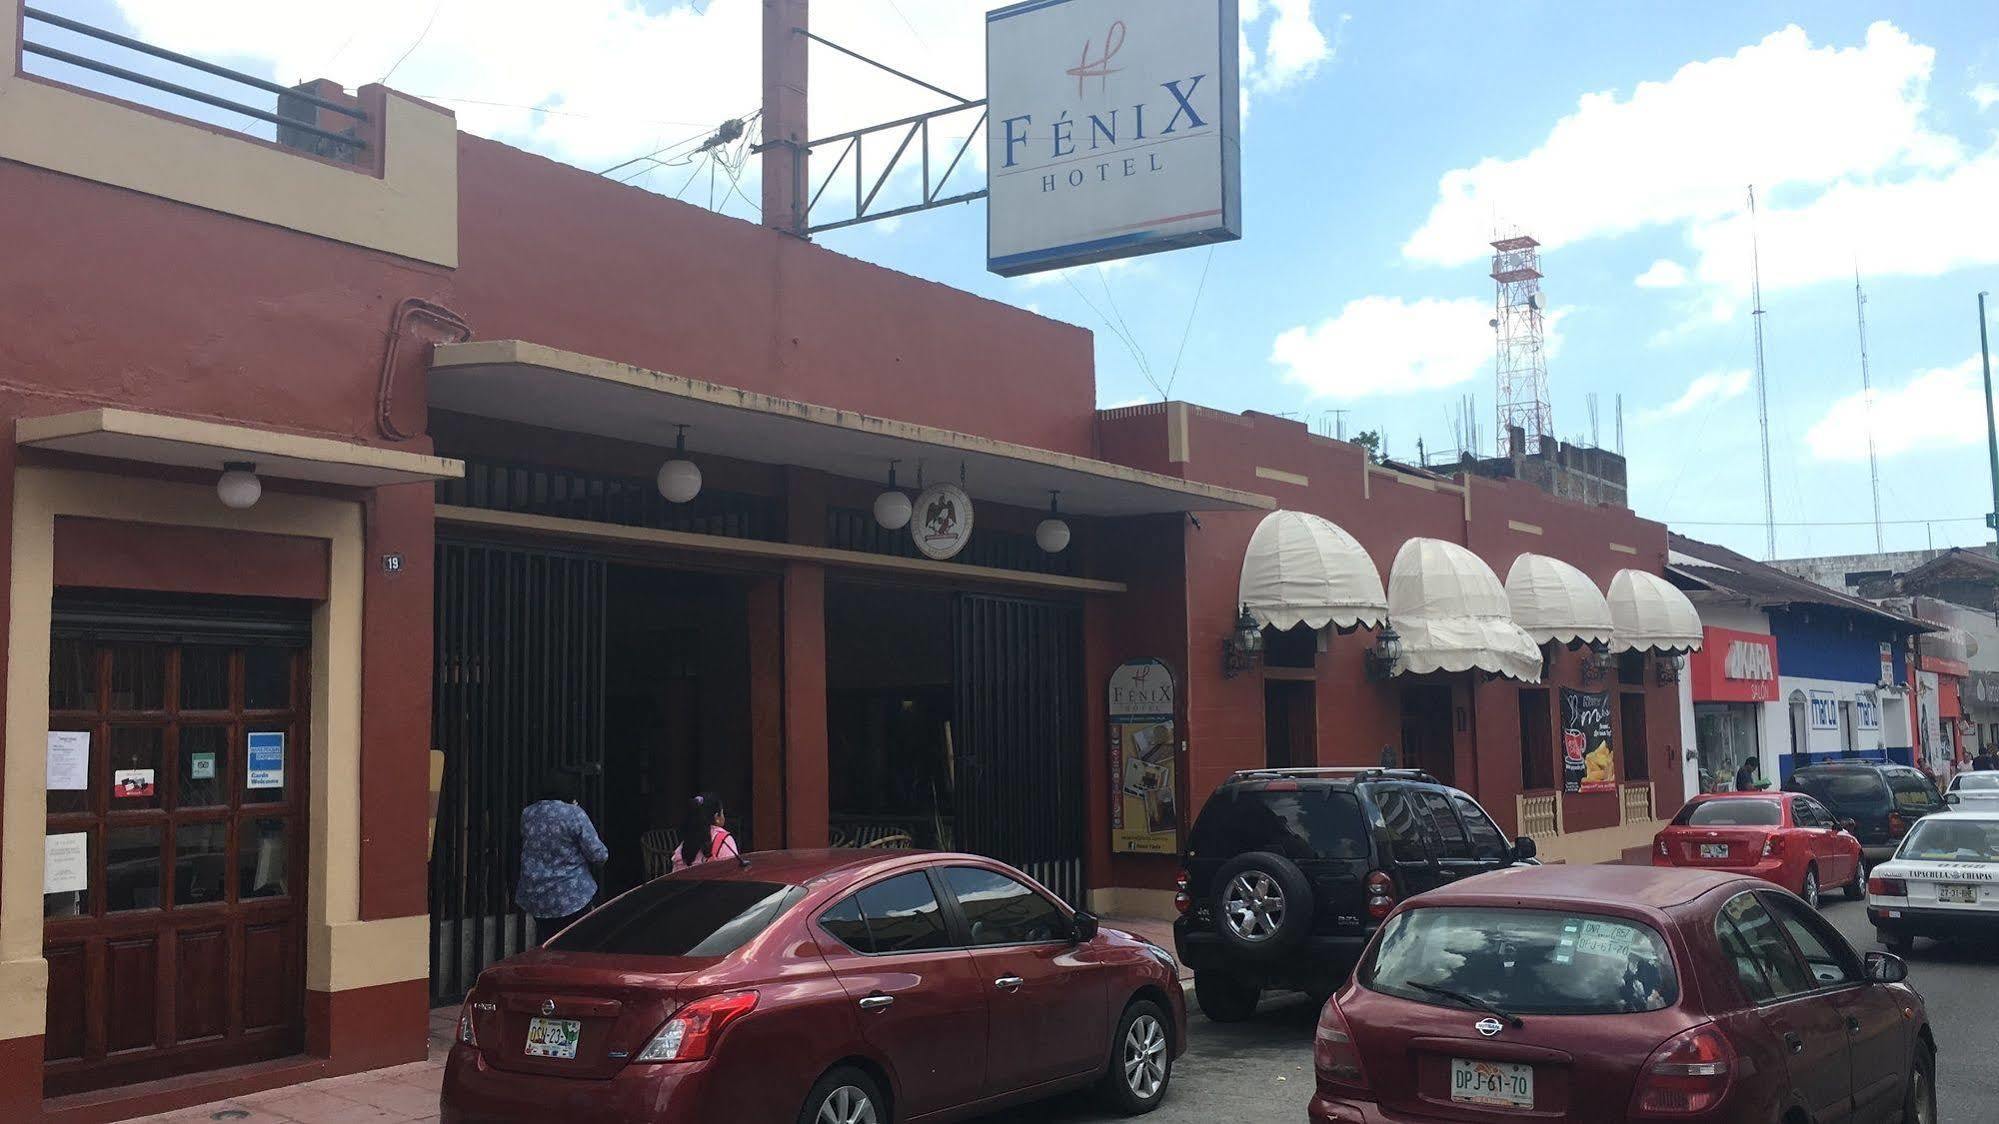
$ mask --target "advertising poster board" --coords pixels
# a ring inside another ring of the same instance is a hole
[[[1567,793],[1589,793],[1611,791],[1616,788],[1617,773],[1610,715],[1610,696],[1608,692],[1586,692],[1563,687],[1561,691],[1564,761],[1563,791]]]
[[[1112,791],[1111,827],[1113,852],[1172,855],[1178,851],[1177,748],[1174,714],[1175,687],[1172,672],[1162,660],[1144,659],[1122,663],[1111,675],[1108,702]]]

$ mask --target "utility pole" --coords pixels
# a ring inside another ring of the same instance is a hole
[[[765,226],[804,238],[807,225],[806,205],[808,120],[807,111],[809,0],[763,0],[762,121],[764,141],[758,148],[764,159],[762,174],[762,217]]]
[[[1994,406],[1986,310],[1987,292],[1981,291],[1978,295],[1986,418],[1988,425],[1988,447],[1995,513],[1987,515],[1988,525],[1993,527],[1995,532],[1994,553],[1999,556],[1999,433],[1993,415]]]
[[[1752,240],[1752,286],[1755,353],[1755,370],[1761,438],[1762,470],[1766,534],[1766,561],[1774,561],[1776,554],[1774,508],[1769,432],[1768,400],[1765,367],[1763,320],[1764,314],[1760,290],[1760,249],[1757,238],[1755,193],[1753,185],[1748,188],[1748,203]]]
[[[1863,400],[1867,438],[1875,543],[1877,554],[1885,551],[1882,527],[1877,451],[1874,431],[1873,402],[1865,317],[1866,297],[1862,288],[1856,263],[1855,284],[1861,372],[1863,384]]]

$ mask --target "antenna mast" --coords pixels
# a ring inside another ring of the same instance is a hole
[[[1884,552],[1877,453],[1873,422],[1871,382],[1865,316],[1866,297],[1862,288],[1856,263],[1855,274],[1855,285],[1861,371],[1870,475],[1875,545],[1877,553]]]
[[[1747,188],[1752,240],[1752,288],[1755,361],[1755,370],[1761,438],[1762,478],[1765,512],[1766,542],[1766,561],[1774,561],[1776,554],[1773,492],[1769,434],[1769,420],[1765,364],[1763,319],[1765,312],[1762,306],[1760,287],[1760,247],[1757,235],[1757,219],[1754,186]]]
[[[1500,455],[1538,451],[1543,435],[1552,436],[1553,427],[1545,359],[1543,300],[1540,291],[1539,244],[1533,237],[1518,235],[1493,241],[1491,278],[1496,282],[1495,312],[1491,324],[1496,333],[1496,437]],[[1525,449],[1509,449],[1511,426],[1524,430]]]

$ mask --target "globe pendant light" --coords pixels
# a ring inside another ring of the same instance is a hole
[[[657,478],[658,489],[669,502],[678,504],[691,501],[700,493],[702,486],[702,474],[699,466],[685,457],[685,425],[679,425],[676,439],[675,458],[666,462],[659,471]]]
[[[877,496],[873,505],[874,518],[881,528],[891,531],[901,530],[909,524],[912,514],[912,503],[907,494],[900,491],[896,483],[896,470],[897,460],[890,460],[889,465],[889,478],[888,489]]]
[[[1059,492],[1051,491],[1050,516],[1039,523],[1035,532],[1035,542],[1045,553],[1057,554],[1063,551],[1071,541],[1071,530],[1068,524],[1058,517],[1058,506]]]
[[[238,510],[248,509],[256,504],[262,495],[261,482],[254,470],[256,466],[249,462],[227,462],[216,484],[217,497],[228,508]]]

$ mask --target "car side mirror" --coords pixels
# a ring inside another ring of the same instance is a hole
[[[1073,940],[1079,944],[1086,943],[1092,940],[1098,935],[1100,927],[1099,918],[1090,912],[1079,910],[1073,915]]]
[[[1951,792],[1944,795],[1944,803],[1948,805],[1957,805],[1961,803],[1961,796],[1956,792]]]
[[[1883,984],[1903,983],[1908,977],[1906,962],[1900,957],[1889,953],[1876,951],[1865,954],[1865,977],[1871,982]]]
[[[1838,823],[1839,829],[1850,833],[1857,830],[1857,821],[1851,817],[1839,819]]]
[[[1523,835],[1516,838],[1513,849],[1514,861],[1523,861],[1535,859],[1538,853],[1538,847],[1536,841],[1531,837]]]

